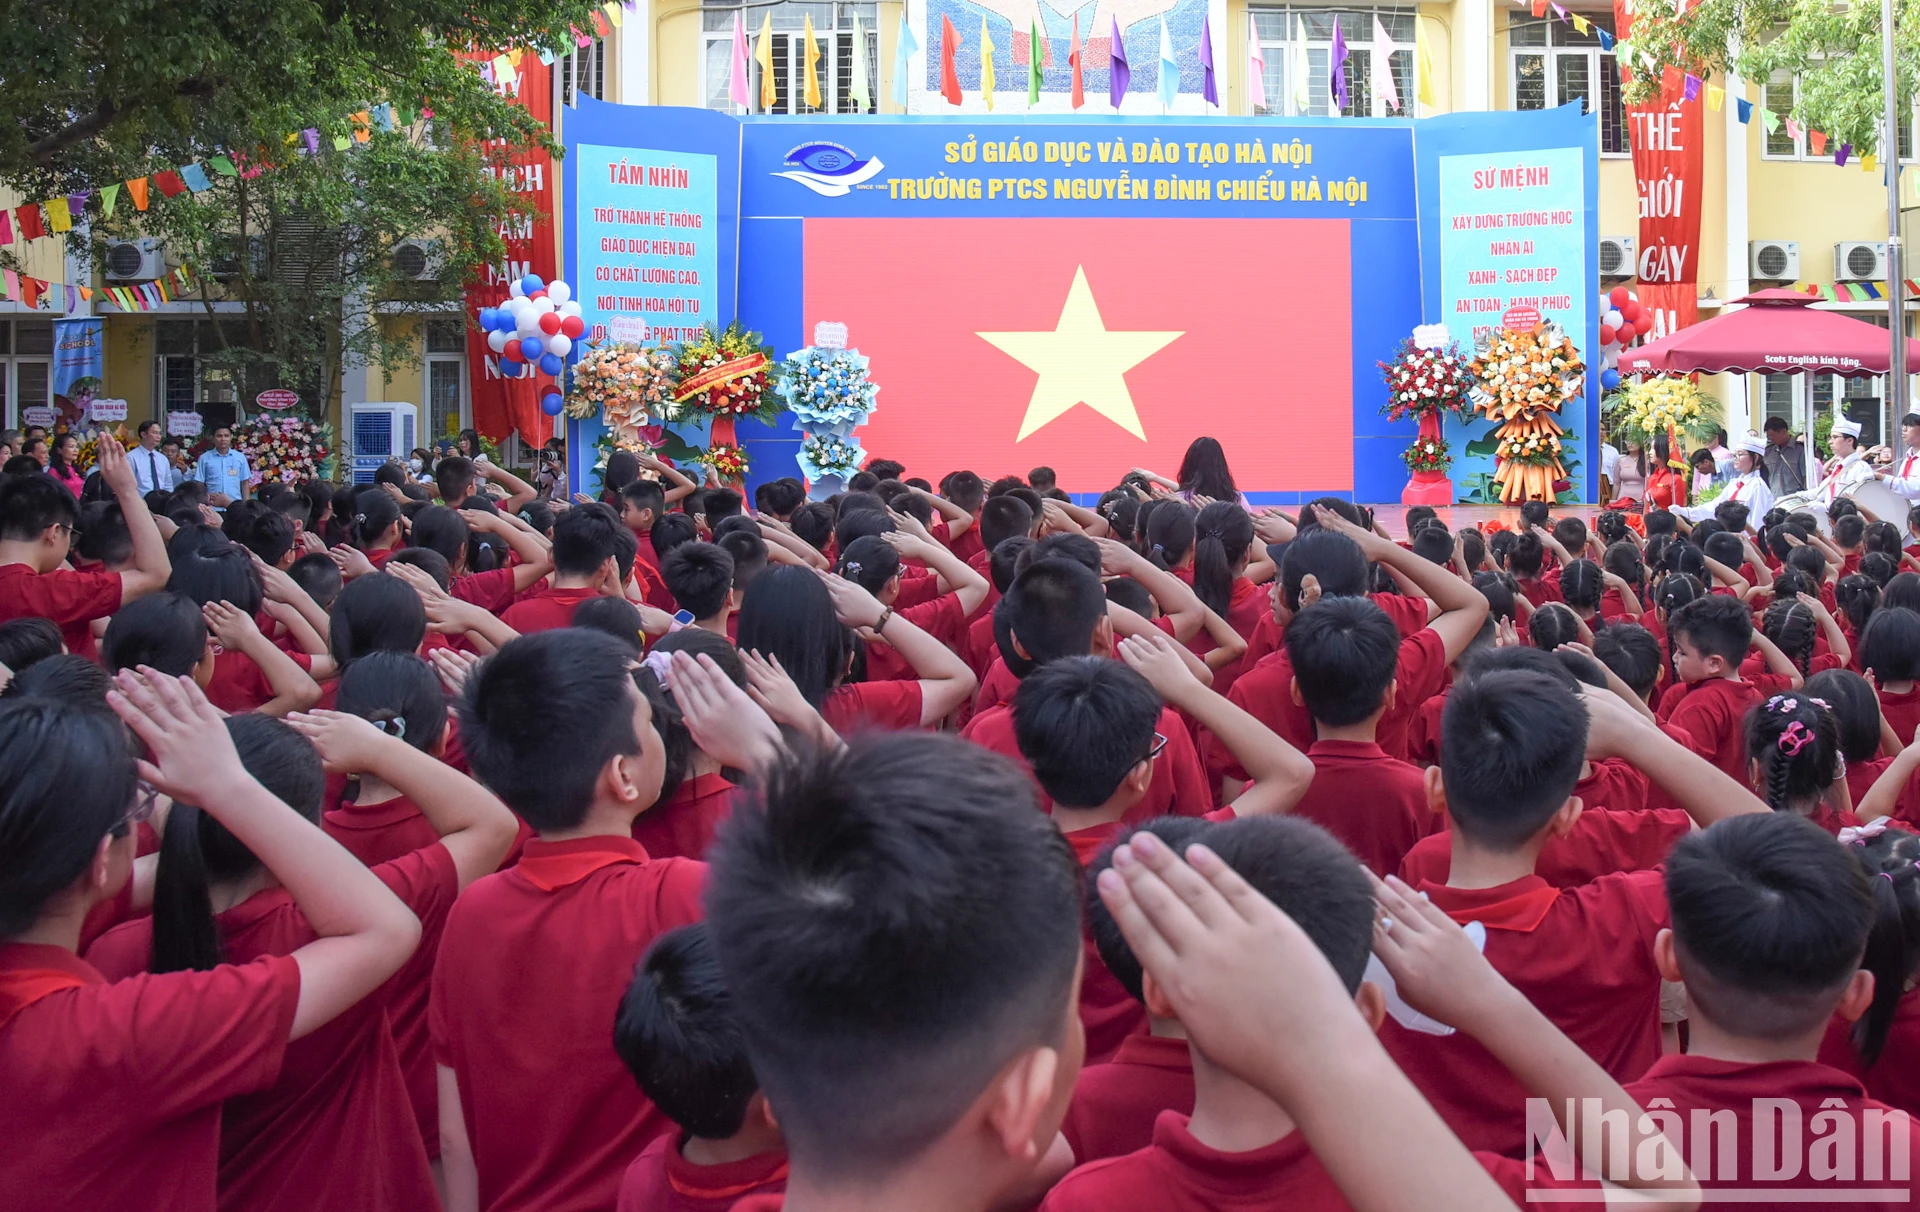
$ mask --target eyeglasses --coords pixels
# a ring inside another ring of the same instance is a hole
[[[1168,738],[1155,731],[1149,751],[1144,760],[1151,762],[1157,760],[1168,743]]]
[[[149,821],[154,816],[161,791],[146,780],[140,778],[137,782],[133,801],[127,812],[111,832],[116,836],[123,836],[137,825]]]

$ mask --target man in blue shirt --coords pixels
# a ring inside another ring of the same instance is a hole
[[[245,499],[249,490],[250,469],[244,455],[232,449],[232,431],[225,425],[216,428],[213,434],[214,448],[202,453],[196,465],[194,478],[204,483],[208,491],[208,503],[217,508],[223,508],[237,500]]]
[[[143,495],[157,490],[172,491],[177,485],[173,467],[160,449],[162,437],[160,422],[148,419],[138,426],[138,445],[127,452],[127,460],[134,473],[136,484]]]

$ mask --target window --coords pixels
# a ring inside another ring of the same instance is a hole
[[[595,37],[591,44],[563,57],[558,66],[562,83],[562,99],[565,104],[574,104],[578,96],[583,95],[599,100],[605,100],[606,41]]]
[[[0,319],[0,412],[8,428],[23,425],[21,411],[28,408],[49,406],[52,402],[50,365],[53,346],[53,326],[50,320],[25,320],[9,321]]]
[[[1590,27],[1586,34],[1556,18],[1534,18],[1520,13],[1512,17],[1509,25],[1511,104],[1516,111],[1555,108],[1579,99],[1587,113],[1599,111],[1602,154],[1629,155],[1624,108],[1616,59],[1612,51],[1600,49],[1600,31],[1612,34],[1614,23],[1611,14],[1581,14]]]
[[[1263,85],[1268,106],[1253,111],[1260,114],[1329,116],[1335,112],[1330,77],[1335,20],[1348,51],[1344,72],[1349,103],[1338,112],[1346,116],[1410,116],[1417,87],[1414,72],[1416,7],[1364,7],[1338,10],[1303,6],[1251,7],[1264,59]],[[1383,60],[1390,72],[1399,108],[1393,108],[1375,94],[1373,73]],[[1378,19],[1390,41],[1375,44],[1374,17]],[[1304,46],[1306,63],[1304,83],[1300,78],[1299,57]]]
[[[752,56],[758,49],[758,27],[764,16],[771,13],[772,39],[770,47],[775,101],[769,113],[790,114],[876,112],[881,86],[878,64],[877,6],[872,3],[810,3],[799,0],[785,0],[772,6],[743,10],[738,7],[707,7],[703,13],[702,95],[708,108],[732,110],[729,94],[734,19],[738,14],[746,24],[749,44],[749,92],[755,112],[759,112],[762,68]],[[806,104],[804,94],[806,43],[804,30],[806,18],[811,15],[819,57],[816,66],[823,104],[817,109]],[[862,43],[857,52],[865,59],[868,106],[861,111],[852,99],[855,60],[854,23],[857,15]]]
[[[204,357],[230,346],[245,345],[245,326],[237,322],[225,323],[225,339],[210,320],[160,319],[155,322],[154,398],[160,411],[200,411],[210,431],[214,424],[238,422],[241,395],[248,399],[265,387],[281,385],[272,381],[258,382],[252,391],[243,393],[231,370],[205,365]],[[301,390],[302,399],[312,399],[310,391]]]
[[[1804,149],[1804,131],[1798,139],[1789,133],[1786,119],[1793,111],[1797,95],[1797,83],[1789,73],[1781,72],[1769,79],[1765,86],[1762,103],[1763,107],[1779,116],[1782,121],[1771,131],[1764,131],[1763,158],[1799,159]]]
[[[428,410],[427,438],[451,437],[468,424],[469,403],[465,389],[466,375],[466,334],[463,319],[435,319],[427,322],[425,338],[425,392]]]

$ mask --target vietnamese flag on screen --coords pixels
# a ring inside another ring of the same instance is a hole
[[[858,436],[871,456],[895,459],[929,480],[963,467],[990,479],[1048,464],[1070,492],[1104,491],[1136,465],[1173,477],[1189,442],[1202,434],[1221,440],[1242,491],[1344,491],[1353,485],[1350,242],[1347,220],[976,218],[827,219],[805,219],[804,332],[820,321],[842,321],[881,389],[877,408]]]

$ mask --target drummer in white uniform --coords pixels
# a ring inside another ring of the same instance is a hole
[[[1911,501],[1920,501],[1920,413],[1907,413],[1902,420],[1902,432],[1905,448],[1890,466],[1876,470],[1875,474],[1896,494]]]
[[[1848,495],[1856,487],[1875,478],[1874,468],[1865,461],[1858,442],[1862,427],[1858,422],[1842,417],[1835,417],[1829,440],[1835,456],[1824,464],[1823,478],[1811,494],[1812,502],[1821,507],[1829,505],[1837,498]]]
[[[1717,505],[1725,501],[1738,501],[1747,506],[1752,525],[1757,525],[1774,503],[1774,494],[1765,481],[1762,471],[1762,462],[1767,446],[1766,440],[1758,434],[1746,433],[1740,437],[1734,447],[1736,477],[1716,500],[1703,504],[1676,508],[1673,512],[1694,522],[1711,518]]]

